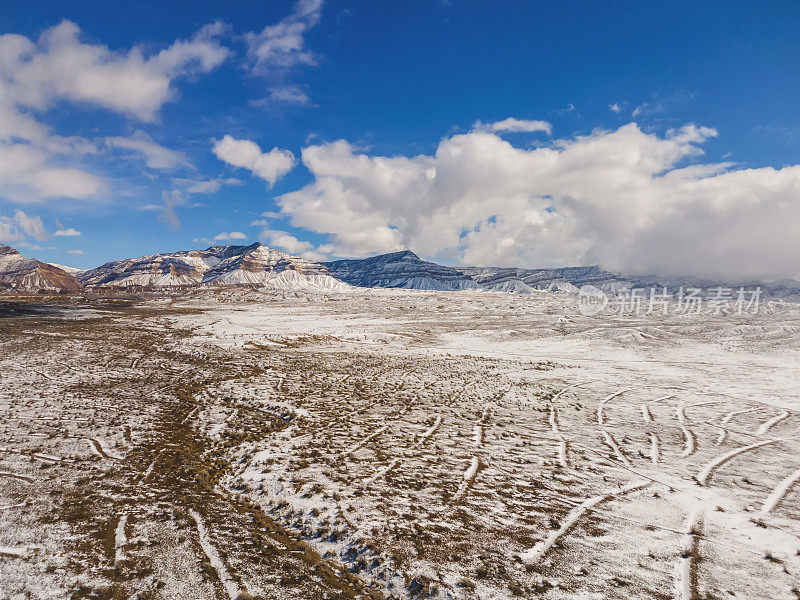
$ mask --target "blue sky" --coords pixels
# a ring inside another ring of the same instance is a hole
[[[533,266],[595,263],[630,271],[736,276],[796,276],[797,241],[800,147],[800,42],[797,35],[800,7],[797,3],[695,2],[665,4],[574,2],[560,3],[452,1],[360,2],[305,0],[298,2],[7,2],[0,7],[0,159],[0,239],[39,259],[87,268],[117,258],[224,243],[262,242],[315,259],[358,256],[407,247],[441,262]]]

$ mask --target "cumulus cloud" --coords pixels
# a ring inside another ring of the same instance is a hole
[[[265,228],[260,231],[259,235],[260,239],[264,240],[269,246],[282,250],[290,254],[303,257],[309,260],[320,261],[326,260],[326,256],[332,248],[328,246],[321,246],[317,248],[309,242],[301,240],[289,233],[284,231]]]
[[[87,253],[83,250],[79,249],[73,249],[66,251],[69,253],[67,254],[76,255],[84,255]]]
[[[60,229],[53,233],[54,236],[63,236],[67,237],[80,236],[81,232],[73,228],[68,228],[66,229]]]
[[[736,279],[799,276],[800,239],[794,230],[800,219],[800,167],[742,169],[732,164],[702,162],[702,144],[717,133],[711,128],[687,125],[661,136],[643,131],[632,122],[612,131],[601,130],[535,148],[518,148],[491,132],[475,131],[442,139],[433,155],[387,157],[364,155],[344,140],[305,147],[301,158],[315,180],[301,189],[276,198],[292,225],[328,235],[337,255],[359,255],[410,248],[429,257],[449,258],[467,264],[532,267],[598,263],[606,268],[635,273],[679,274]]]
[[[113,51],[103,45],[82,42],[80,29],[76,24],[66,20],[44,31],[36,41],[14,34],[0,35],[0,195],[17,202],[34,202],[57,197],[85,199],[96,195],[105,188],[103,179],[69,163],[76,157],[98,151],[92,142],[81,137],[62,137],[53,134],[48,126],[38,121],[33,115],[46,111],[60,101],[97,106],[144,121],[154,121],[161,106],[177,96],[172,83],[178,78],[210,71],[224,61],[230,52],[218,41],[224,27],[219,23],[204,27],[188,40],[179,40],[158,53],[148,54],[138,47],[123,51]],[[164,153],[151,146],[147,159],[150,164],[162,165],[186,162],[181,157]],[[122,137],[113,140],[117,146],[145,152],[147,141],[140,136],[126,143]]]
[[[266,181],[271,186],[280,178],[291,170],[297,162],[291,151],[274,148],[265,154],[255,142],[248,140],[238,140],[226,134],[223,139],[215,141],[212,152],[222,161],[237,167],[245,168]]]
[[[476,131],[482,131],[494,133],[509,132],[536,132],[541,131],[545,132],[549,135],[552,131],[552,126],[548,121],[534,120],[525,120],[513,118],[508,118],[500,121],[485,124],[480,121],[476,121],[472,128]]]
[[[305,36],[310,29],[320,22],[323,0],[298,0],[290,14],[277,24],[268,26],[258,33],[251,32],[245,35],[248,46],[248,56],[253,72],[263,74],[268,73],[276,69],[285,69],[299,64],[314,65],[316,61],[314,55],[306,46]]]
[[[144,159],[147,166],[152,169],[170,171],[182,168],[194,169],[194,165],[184,153],[169,149],[155,142],[149,135],[142,131],[137,131],[130,137],[107,137],[106,142],[110,147],[132,151],[141,155]]]
[[[236,231],[230,232],[223,232],[219,234],[214,237],[214,241],[237,240],[246,240],[249,238],[245,233]]]
[[[73,22],[65,20],[58,25],[44,31],[36,42],[23,36],[10,34],[0,36],[0,87],[5,106],[27,107],[38,110],[47,109],[57,100],[94,104],[113,111],[128,114],[145,121],[153,121],[162,104],[174,98],[173,80],[182,76],[207,72],[220,65],[231,52],[220,44],[218,37],[222,32],[221,24],[212,24],[201,29],[189,40],[179,40],[160,52],[148,57],[141,48],[135,47],[127,51],[115,52],[105,46],[81,42],[81,29]],[[35,130],[35,123],[25,122],[23,128]]]

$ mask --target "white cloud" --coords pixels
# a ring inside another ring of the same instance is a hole
[[[147,121],[154,121],[157,112],[164,103],[175,98],[172,80],[183,76],[211,71],[226,59],[230,51],[220,45],[218,37],[223,30],[220,24],[205,26],[189,40],[178,40],[161,52],[147,57],[141,48],[134,47],[127,51],[112,51],[107,46],[81,42],[81,30],[75,23],[65,20],[44,32],[36,42],[20,35],[8,34],[0,36],[0,94],[6,106],[26,107],[38,110],[48,109],[57,99],[92,104]],[[21,127],[31,130],[26,138],[37,133],[35,124],[26,121]]]
[[[57,236],[68,236],[66,237],[80,236],[81,232],[76,230],[73,228],[66,229],[59,229],[52,235]]]
[[[214,178],[206,180],[174,178],[170,181],[175,185],[182,188],[185,193],[190,194],[213,194],[219,191],[225,185],[243,185],[245,181],[235,178]]]
[[[213,238],[215,241],[234,240],[247,240],[248,236],[241,232],[235,231],[230,232],[223,232],[217,235]]]
[[[666,112],[676,107],[690,103],[694,98],[694,94],[684,90],[666,96],[656,95],[651,102],[644,102],[633,109],[632,116],[635,118],[642,116],[649,116]]]
[[[165,224],[172,229],[176,230],[180,228],[181,222],[175,211],[175,208],[185,203],[185,199],[181,193],[175,190],[168,192],[163,190],[162,195],[163,205],[161,206],[162,212],[158,215],[157,220]]]
[[[455,258],[465,264],[535,267],[598,263],[607,268],[636,273],[680,274],[735,279],[799,276],[800,237],[795,234],[800,217],[800,167],[741,169],[729,163],[701,163],[701,144],[717,132],[690,124],[661,136],[643,132],[634,122],[613,131],[597,130],[588,135],[554,141],[549,147],[518,148],[494,134],[478,131],[442,139],[433,155],[383,157],[358,153],[346,140],[304,148],[301,158],[315,180],[303,188],[276,198],[292,225],[328,235],[338,255],[360,255],[409,248],[427,256]]]
[[[288,86],[272,88],[269,95],[263,98],[256,100],[251,100],[248,104],[254,107],[264,107],[277,104],[290,104],[302,106],[310,106],[311,104],[309,97],[299,86]]]
[[[43,247],[37,244],[33,244],[26,242],[22,241],[24,242],[18,242],[16,245],[21,248],[24,248],[31,251],[39,251],[44,249]]]
[[[285,69],[299,64],[314,65],[316,61],[314,55],[306,46],[305,36],[308,30],[320,22],[323,0],[298,0],[291,14],[275,25],[268,26],[258,33],[249,33],[245,36],[248,46],[248,55],[252,69],[256,73],[266,74],[276,68]]]
[[[87,253],[83,250],[77,249],[73,249],[71,250],[67,250],[68,254],[75,255],[84,255]]]
[[[66,20],[44,31],[36,41],[14,34],[0,35],[0,195],[16,202],[33,202],[60,197],[82,199],[94,197],[105,188],[105,180],[63,160],[98,151],[92,142],[81,137],[63,137],[53,134],[49,127],[38,121],[32,114],[45,112],[61,101],[97,106],[145,121],[154,121],[161,106],[177,96],[172,83],[180,77],[208,72],[223,62],[230,52],[218,42],[223,26],[215,24],[204,27],[189,40],[180,40],[158,53],[149,55],[137,46],[125,51],[112,51],[107,46],[81,42],[81,31],[76,24]],[[151,153],[147,159],[155,165],[180,158],[163,154],[159,157]]]
[[[237,167],[245,168],[266,181],[272,186],[280,178],[291,170],[296,163],[294,155],[289,150],[281,150],[276,147],[266,153],[262,153],[261,149],[255,142],[248,140],[236,140],[229,135],[225,135],[222,140],[214,141],[213,152],[220,160]]]
[[[545,132],[549,135],[552,131],[552,126],[549,122],[538,120],[524,120],[513,118],[508,118],[500,121],[485,124],[480,121],[476,121],[472,128],[476,131],[482,131],[494,133],[507,132],[536,132],[541,131]]]
[[[290,254],[303,257],[309,260],[320,261],[326,260],[327,251],[330,247],[322,247],[316,248],[309,242],[300,240],[287,232],[279,230],[271,230],[265,227],[259,234],[260,239],[264,240],[269,246],[282,250]]]
[[[622,108],[619,103],[616,102],[609,105],[609,109],[613,112],[618,114],[621,112]]]
[[[50,164],[53,157],[51,153],[39,146],[29,143],[0,143],[0,195],[18,203],[31,203],[50,198],[65,197],[80,199],[90,198],[103,189],[104,183],[102,179],[79,168],[55,166]]]
[[[106,143],[113,148],[119,148],[133,151],[142,155],[147,166],[152,169],[172,171],[181,168],[193,169],[194,165],[184,153],[169,149],[156,143],[149,135],[142,131],[137,131],[130,137],[106,137]]]
[[[47,237],[47,233],[40,217],[36,216],[30,216],[20,210],[16,210],[15,213],[14,220],[25,233],[27,235],[38,241],[44,241]]]
[[[0,216],[0,242],[24,242],[27,236],[37,241],[44,241],[48,236],[42,221],[40,217],[27,214],[20,210],[16,210],[13,217]]]

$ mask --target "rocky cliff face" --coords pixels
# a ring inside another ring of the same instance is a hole
[[[82,286],[74,276],[55,266],[30,258],[23,257],[13,248],[0,244],[0,290],[23,292],[36,292],[41,290],[61,292],[79,292]]]
[[[449,267],[421,260],[417,255],[410,251],[402,251],[363,259],[341,260],[323,264],[330,270],[331,275],[353,286],[364,287],[404,288],[426,290],[460,290],[477,288],[476,283],[467,275]]]
[[[139,286],[147,288],[180,287],[203,285],[261,285],[286,288],[305,287],[346,288],[343,283],[331,277],[326,268],[319,264],[272,249],[259,243],[246,246],[216,246],[201,250],[152,255],[138,258],[115,261],[85,272],[79,275],[85,285],[91,287],[122,287]]]

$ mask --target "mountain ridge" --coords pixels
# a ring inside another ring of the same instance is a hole
[[[398,288],[439,291],[492,291],[525,294],[547,291],[576,294],[583,285],[591,285],[609,294],[623,289],[696,287],[707,290],[717,286],[761,285],[765,299],[788,299],[800,301],[800,282],[791,279],[763,282],[730,283],[686,277],[633,276],[604,270],[597,265],[553,268],[485,267],[451,267],[422,259],[409,249],[365,258],[318,262],[285,253],[257,242],[249,245],[210,246],[204,250],[186,250],[111,261],[93,269],[83,271],[22,257],[14,248],[0,244],[0,288],[16,291],[56,290],[77,291],[81,289],[126,288],[149,289],[242,285],[282,289],[310,289],[340,291],[351,287],[374,288]]]
[[[81,289],[81,285],[73,275],[58,267],[30,258],[24,257],[12,247],[0,244],[0,290],[5,289],[16,292],[36,292],[40,290],[62,292],[76,292]]]

